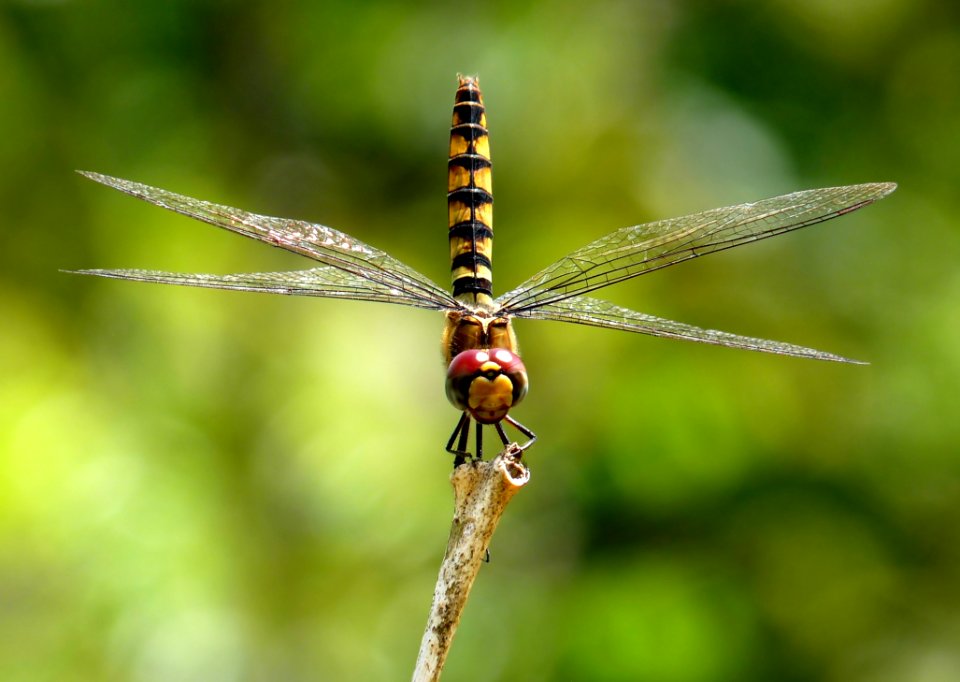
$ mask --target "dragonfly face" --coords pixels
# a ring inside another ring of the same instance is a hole
[[[492,168],[484,105],[476,79],[460,77],[455,101],[448,164],[448,229],[453,290],[452,295],[413,268],[351,236],[316,223],[265,216],[196,199],[130,181],[84,172],[84,176],[162,207],[312,259],[317,264],[309,270],[225,275],[187,274],[149,270],[83,270],[79,273],[121,279],[211,288],[391,303],[445,312],[442,353],[448,365],[447,395],[462,415],[447,445],[457,464],[465,460],[471,420],[477,422],[474,457],[482,456],[481,424],[493,425],[504,443],[509,443],[501,422],[510,423],[529,439],[521,448],[529,446],[536,437],[507,413],[525,395],[528,383],[511,323],[512,318],[545,319],[783,355],[839,362],[857,362],[832,354],[792,344],[703,329],[624,308],[584,294],[687,260],[819,223],[871,204],[895,191],[895,183],[874,183],[800,191],[772,198],[619,229],[553,263],[510,291],[494,299],[492,291]]]
[[[496,424],[507,417],[508,412],[524,398],[528,388],[528,380],[525,367],[517,354],[503,348],[464,350],[451,361],[447,372],[446,390],[448,398],[455,407],[467,413],[479,424]]]

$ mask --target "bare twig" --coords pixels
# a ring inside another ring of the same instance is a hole
[[[511,444],[492,461],[473,462],[458,466],[451,475],[455,496],[455,510],[447,548],[439,573],[430,614],[421,645],[412,682],[434,682],[438,681],[464,607],[497,525],[510,499],[529,480],[530,472],[520,461],[521,452],[517,444]]]

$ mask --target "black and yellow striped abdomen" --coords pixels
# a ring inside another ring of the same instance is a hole
[[[448,167],[448,192],[449,236],[453,293],[460,300],[485,308],[492,308],[492,212],[493,204],[489,142],[482,96],[476,78],[460,76],[453,114]]]

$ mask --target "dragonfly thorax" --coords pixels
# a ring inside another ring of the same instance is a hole
[[[517,354],[517,340],[509,317],[495,316],[478,310],[469,313],[458,311],[447,311],[445,325],[442,337],[442,351],[446,364],[451,363],[456,356],[465,351],[496,348],[508,350],[512,353]]]

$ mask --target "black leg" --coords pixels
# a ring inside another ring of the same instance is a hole
[[[468,436],[470,424],[470,417],[465,411],[461,417],[448,442],[446,448],[447,451],[455,455],[454,464],[454,468],[464,463],[468,454],[465,449],[467,436]],[[458,449],[454,450],[453,444],[459,434],[460,440],[458,444]]]
[[[510,441],[509,440],[502,426],[502,422],[498,422],[494,425],[504,445],[508,445]]]
[[[446,450],[451,453],[456,454],[457,451],[453,449],[453,444],[457,437],[464,428],[464,422],[468,419],[468,415],[464,412],[458,422],[446,446]]]
[[[458,451],[462,453],[467,453],[467,445],[470,429],[471,421],[467,413],[464,413],[463,418],[464,423],[460,435],[458,446]]]
[[[482,424],[479,422],[477,422],[476,429],[476,451],[475,455],[477,461],[482,461]]]
[[[508,415],[504,419],[513,426],[525,436],[528,438],[528,441],[520,446],[520,450],[525,450],[536,441],[536,435],[530,430]]]

